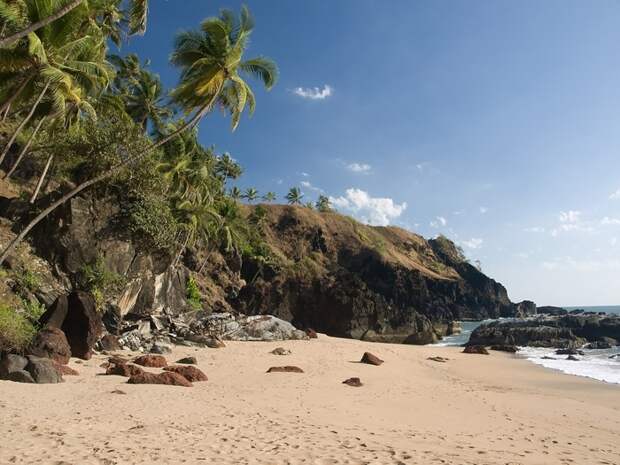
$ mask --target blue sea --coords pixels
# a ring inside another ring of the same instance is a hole
[[[566,360],[566,356],[556,355],[554,349],[522,347],[517,356],[524,358],[536,364],[572,375],[587,377],[610,383],[620,384],[620,356],[611,357],[620,353],[620,346],[611,349],[591,350],[583,349],[584,356],[577,356],[579,361]],[[472,331],[489,319],[484,321],[466,321],[461,323],[462,330],[461,334],[447,337],[434,345],[441,346],[461,346],[467,342]],[[620,315],[620,306],[574,306],[570,307],[562,307],[568,310],[582,309],[589,312],[601,312]]]

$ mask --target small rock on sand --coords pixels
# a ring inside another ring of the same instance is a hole
[[[359,363],[363,363],[378,366],[385,362],[373,354],[369,352],[365,352]]]
[[[483,346],[479,345],[473,345],[471,346],[467,346],[463,351],[463,353],[470,354],[480,354],[489,355],[489,353],[487,349]]]
[[[354,387],[360,387],[363,385],[359,377],[352,377],[342,382],[342,384],[345,384]]]
[[[178,364],[195,365],[197,364],[197,360],[195,357],[191,356],[188,356],[178,360],[176,363]]]
[[[304,372],[301,368],[294,366],[282,366],[278,367],[272,367],[267,370],[267,373],[281,372],[294,373],[304,373]]]
[[[165,358],[161,355],[148,354],[146,355],[140,356],[133,360],[135,364],[147,367],[158,368],[162,368],[167,366],[167,362]]]
[[[290,355],[291,353],[291,351],[287,349],[280,347],[278,347],[273,350],[269,353],[276,355]]]
[[[450,359],[439,356],[431,356],[433,357],[429,357],[426,359],[433,361],[443,363],[447,362]]]

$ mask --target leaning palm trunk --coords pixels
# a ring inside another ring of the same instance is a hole
[[[36,187],[30,200],[30,202],[32,205],[35,201],[40,191],[48,171],[51,165],[54,158],[53,154],[49,156],[43,171],[40,177]]]
[[[150,146],[142,152],[136,155],[118,163],[105,172],[87,181],[76,187],[51,204],[37,215],[5,248],[0,256],[0,266],[11,252],[26,236],[35,226],[57,208],[65,203],[87,188],[120,172],[123,168],[131,163],[139,160],[157,148],[165,144],[187,130],[195,127],[211,108],[216,101],[221,91],[222,86],[220,86],[209,102],[199,109],[192,119],[166,137]]]
[[[181,258],[183,253],[187,247],[188,244],[191,236],[190,232],[186,232],[186,236],[183,244],[176,256],[176,257],[173,263],[173,267],[176,267],[180,261]]]
[[[5,176],[5,178],[9,178],[15,171],[21,162],[23,158],[27,153],[35,137],[45,120],[45,117],[42,117],[35,128],[32,133],[27,142],[22,149],[17,159],[10,170]]]
[[[37,98],[28,114],[16,129],[11,137],[0,155],[0,165],[3,161],[18,136],[25,126],[29,122],[48,89],[50,85],[49,81]]]
[[[41,28],[46,26],[65,15],[81,4],[85,0],[73,0],[53,14],[43,19],[32,24],[26,28],[0,40],[0,47],[7,47],[16,41]]]
[[[2,122],[4,122],[6,119],[10,111],[10,105],[9,103],[6,107],[6,109],[3,114],[2,118]]]
[[[31,74],[24,79],[20,84],[18,88],[12,93],[11,97],[6,100],[0,107],[0,113],[4,113],[3,121],[9,113],[10,106],[14,101],[21,93],[34,76],[35,75]]]

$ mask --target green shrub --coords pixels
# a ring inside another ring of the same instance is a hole
[[[34,292],[39,288],[40,284],[40,280],[37,274],[27,269],[23,269],[25,270],[20,271],[15,274],[15,279],[20,289],[26,290],[30,292]]]
[[[193,310],[197,311],[202,309],[201,294],[197,283],[194,278],[190,276],[186,284],[186,298],[188,303]]]
[[[0,351],[23,351],[32,340],[36,333],[35,325],[23,314],[17,312],[13,309],[3,304],[0,304]]]
[[[77,278],[77,286],[82,289],[92,293],[96,302],[97,308],[101,308],[107,296],[112,293],[120,291],[124,285],[126,281],[124,277],[114,272],[108,270],[102,256],[98,256],[94,262],[83,266],[78,273]]]
[[[25,315],[28,320],[35,324],[37,323],[41,316],[45,313],[46,309],[45,305],[41,303],[35,299],[32,300],[22,299],[22,303]]]

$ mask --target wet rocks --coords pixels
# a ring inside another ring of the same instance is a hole
[[[195,365],[197,364],[197,360],[196,358],[192,356],[187,356],[189,357],[185,357],[176,361],[177,364],[186,364]]]
[[[40,330],[33,340],[28,349],[28,353],[39,357],[50,358],[61,364],[67,364],[72,354],[68,341],[63,331],[55,327],[48,327]]]
[[[269,353],[276,355],[284,356],[285,355],[290,355],[291,353],[291,351],[287,349],[280,347],[278,347],[274,349]]]
[[[385,362],[379,358],[375,355],[369,352],[365,352],[362,357],[360,361],[360,363],[368,364],[378,366]]]
[[[353,387],[359,387],[363,386],[363,385],[359,377],[354,377],[347,379],[341,383]]]
[[[278,367],[270,367],[267,371],[267,373],[275,373],[279,372],[286,373],[304,373],[304,372],[301,368],[294,366],[280,366]]]
[[[147,354],[149,355],[138,356],[133,362],[138,365],[144,366],[145,367],[162,368],[167,366],[167,362],[165,358],[161,355]]]
[[[497,351],[507,352],[510,353],[514,353],[518,352],[519,348],[517,346],[513,345],[493,345],[489,348],[492,350]]]
[[[579,361],[579,359],[573,355],[569,355],[566,359],[566,360],[573,361]]]
[[[186,366],[174,366],[164,367],[163,370],[165,371],[177,373],[181,375],[189,381],[192,382],[200,382],[208,380],[207,376],[199,369],[193,366]]]
[[[573,348],[568,348],[566,349],[559,349],[555,351],[556,356],[557,355],[584,355],[584,351]]]
[[[151,384],[166,385],[188,387],[192,387],[192,383],[183,376],[174,372],[166,371],[158,374],[146,372],[131,376],[127,382],[130,384]]]
[[[464,350],[463,349],[463,353],[470,354],[478,354],[489,355],[488,351],[484,346],[480,345],[469,345],[471,346],[466,346]]]

